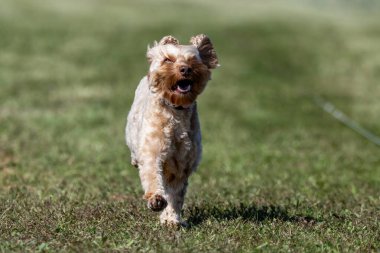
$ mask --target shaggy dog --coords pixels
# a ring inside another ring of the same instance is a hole
[[[161,223],[171,225],[178,225],[183,224],[180,215],[190,174],[196,169],[200,161],[202,151],[200,126],[197,111],[196,98],[205,88],[207,83],[210,79],[211,74],[210,70],[218,67],[218,61],[216,53],[210,40],[207,36],[202,34],[191,38],[191,45],[180,45],[177,39],[171,36],[165,36],[159,43],[155,42],[153,47],[148,47],[147,56],[150,66],[148,74],[140,82],[135,93],[134,101],[128,116],[126,130],[126,141],[131,153],[131,163],[138,168],[141,181],[149,208],[154,211],[162,211],[160,218]]]

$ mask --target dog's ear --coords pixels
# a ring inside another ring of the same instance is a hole
[[[215,68],[219,66],[218,61],[218,59],[214,48],[212,44],[210,39],[205,35],[204,34],[200,34],[195,36],[190,39],[190,43],[197,47],[198,50],[203,63],[211,69]]]
[[[164,37],[160,40],[159,45],[164,45],[168,44],[179,45],[179,41],[177,39],[170,35]]]

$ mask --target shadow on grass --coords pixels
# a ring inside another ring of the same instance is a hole
[[[281,221],[298,223],[306,225],[313,225],[318,222],[321,222],[322,220],[306,215],[289,215],[285,209],[281,207],[272,205],[266,206],[247,205],[243,203],[239,204],[241,205],[233,206],[222,207],[217,206],[205,207],[195,207],[188,209],[189,215],[187,221],[191,227],[199,225],[209,218],[213,218],[219,221],[241,219],[246,221],[261,222],[268,220],[279,220]]]

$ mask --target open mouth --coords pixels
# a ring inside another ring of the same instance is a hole
[[[193,82],[192,80],[187,79],[183,79],[179,81],[172,87],[172,89],[173,91],[184,94],[189,92],[191,89]]]

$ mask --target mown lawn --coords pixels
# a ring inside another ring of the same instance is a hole
[[[375,134],[380,135],[380,5],[373,1],[310,1],[306,4],[294,1],[226,1],[80,0],[51,1],[41,0],[2,0],[0,10],[0,251],[90,252],[94,251],[193,252],[285,252],[379,252],[380,245],[380,149],[334,119],[315,104],[315,97],[320,96],[332,102],[345,113]],[[204,155],[198,171],[192,176],[183,214],[191,226],[175,231],[159,226],[157,216],[146,208],[137,172],[129,163],[129,152],[124,143],[124,126],[135,88],[148,67],[145,57],[146,45],[170,33],[184,43],[197,33],[206,33],[212,38],[222,66],[214,71],[213,79],[198,102],[203,133]]]

